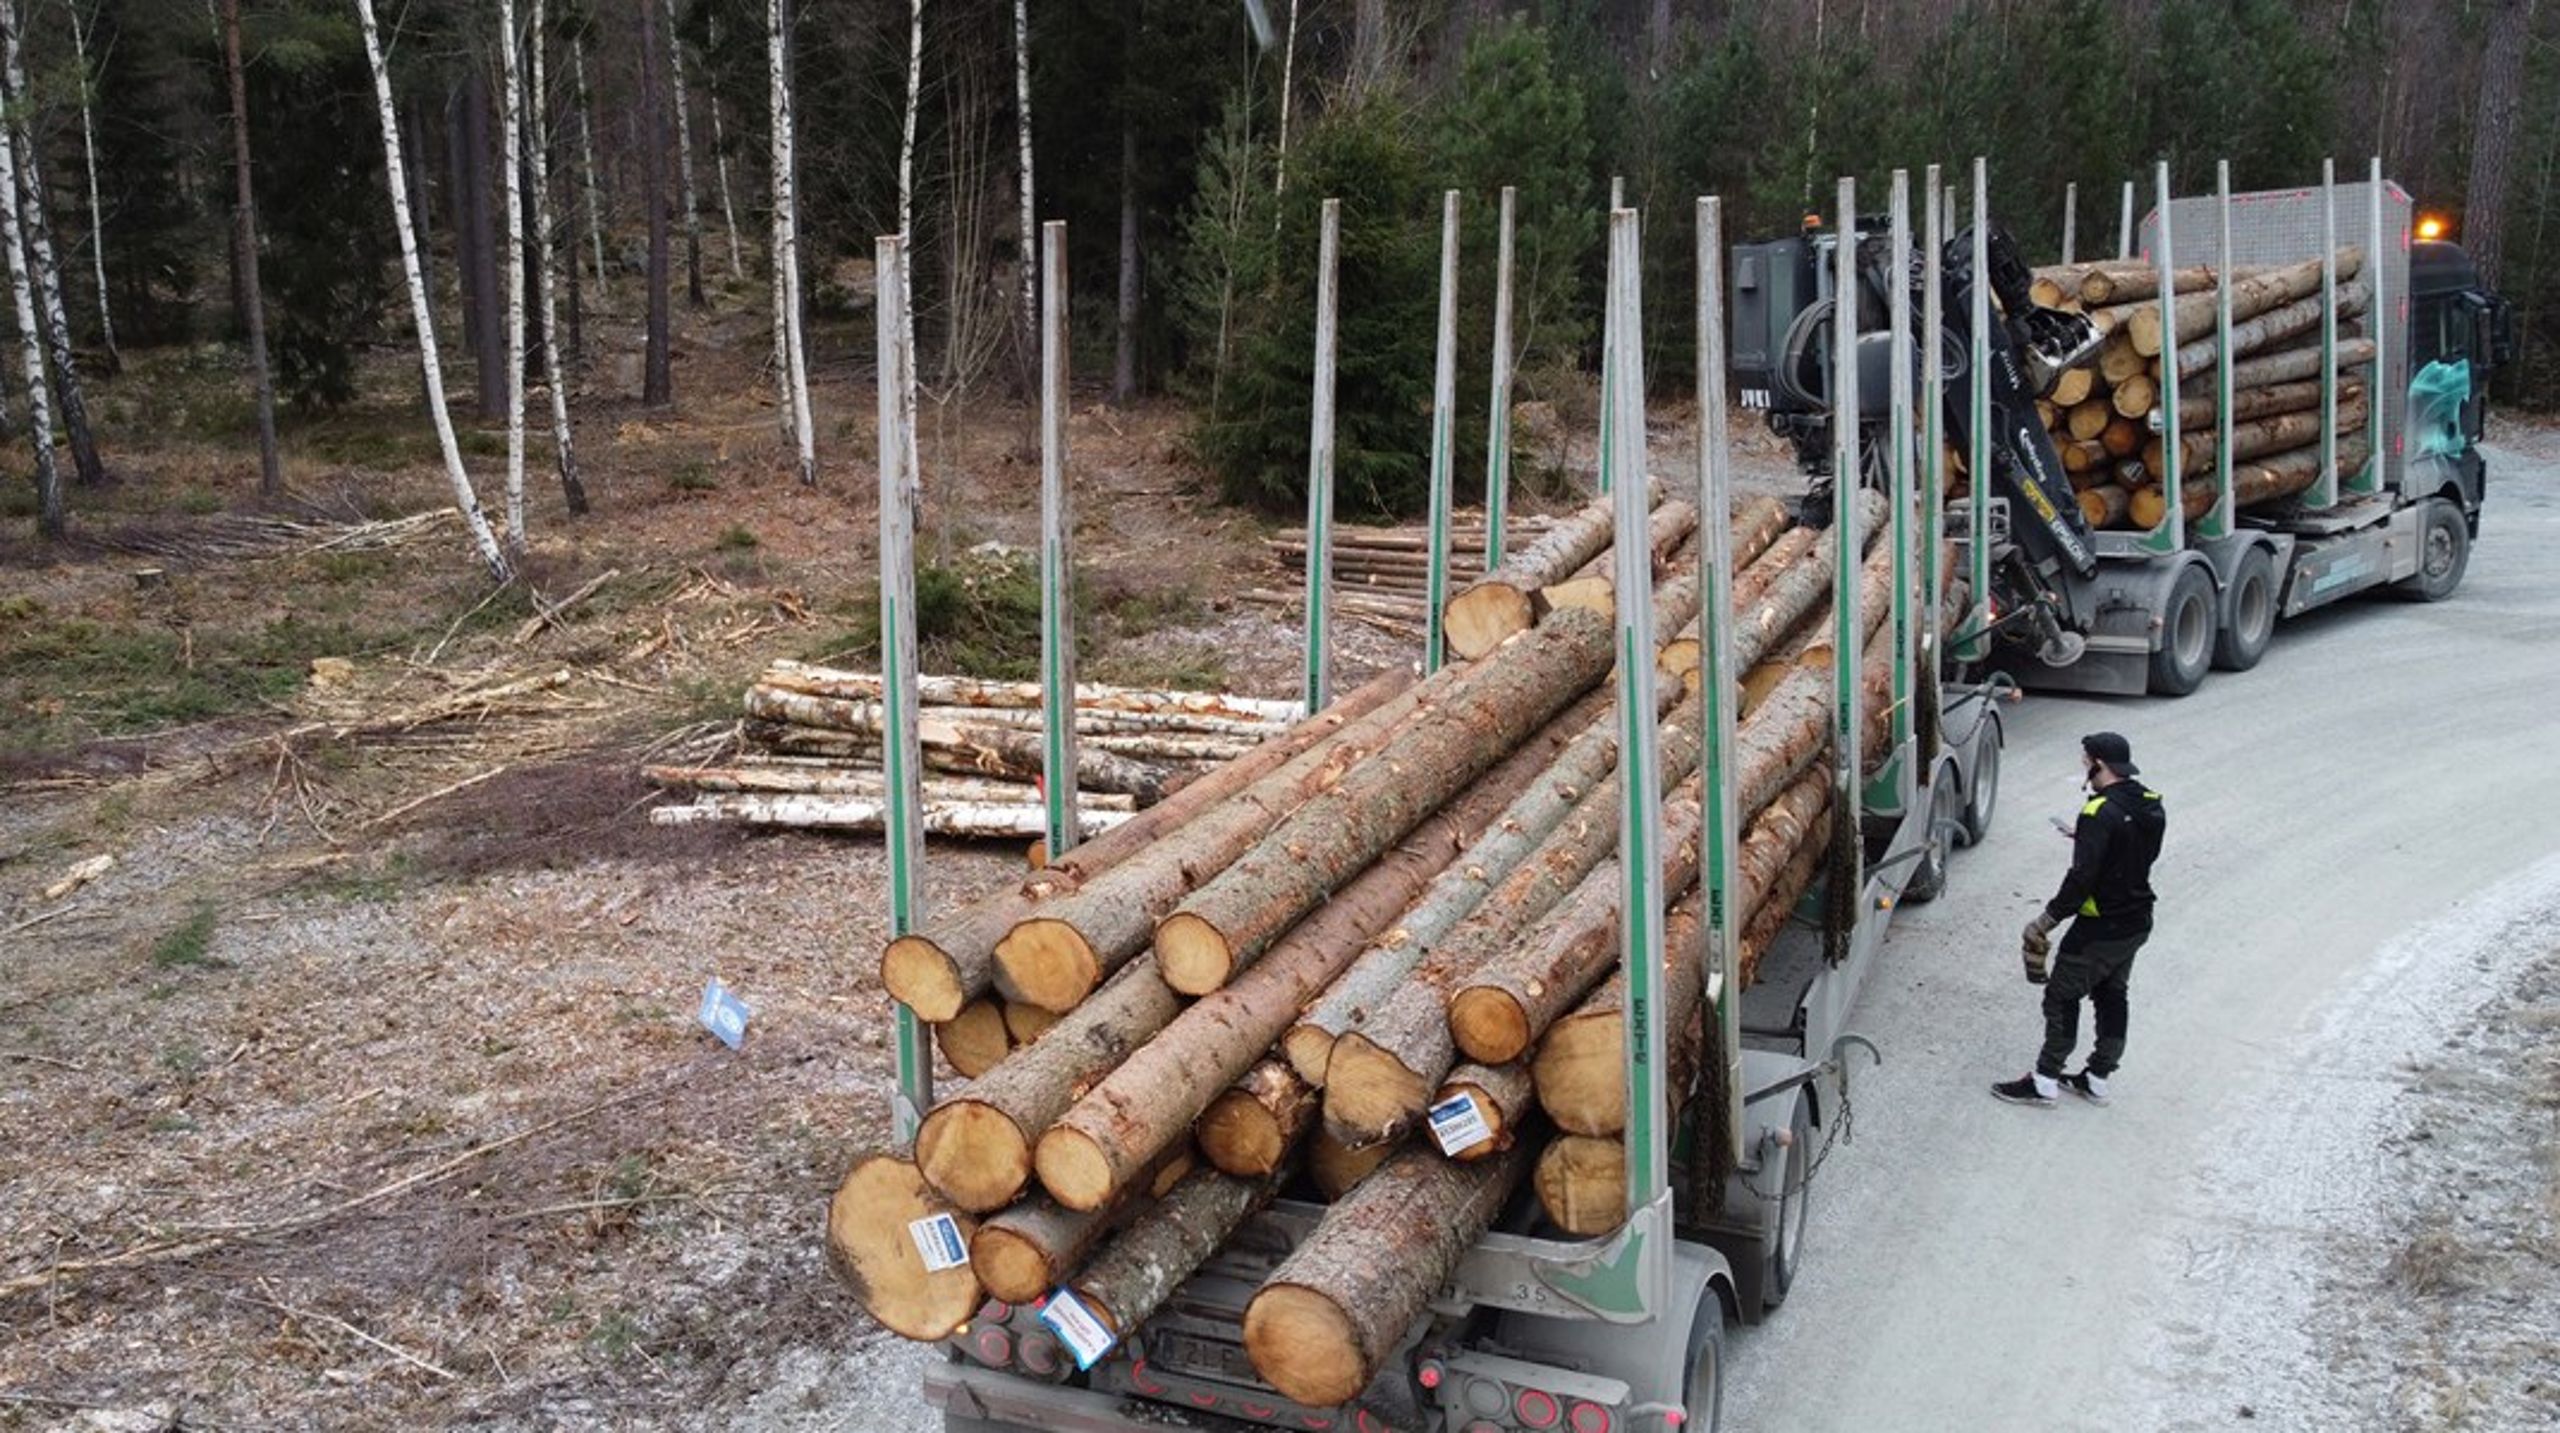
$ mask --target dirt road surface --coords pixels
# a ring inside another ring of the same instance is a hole
[[[2011,713],[2003,810],[1986,845],[1960,857],[1949,894],[1899,925],[1854,1026],[1878,1041],[1887,1062],[1857,1084],[1856,1140],[1815,1184],[1805,1270],[1776,1318],[1738,1335],[1728,1421],[1738,1429],[2547,1428],[2560,1413],[2560,1303],[2549,1296],[2560,1225],[2551,961],[2560,931],[2560,445],[2528,434],[2493,452],[2487,529],[2459,595],[2441,606],[2359,600],[2288,623],[2257,672],[2218,675],[2184,701],[2032,697]],[[2016,931],[2061,875],[2068,849],[2046,822],[2075,805],[2079,734],[2122,730],[2171,813],[2158,930],[2134,970],[2129,1053],[2109,1107],[2018,1108],[1992,1101],[1985,1087],[2029,1067],[2041,1032],[2036,992],[2021,980]]]

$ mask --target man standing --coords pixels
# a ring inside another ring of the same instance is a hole
[[[2083,805],[2074,832],[2074,858],[2057,894],[2029,921],[2022,936],[2027,981],[2044,986],[2045,1041],[2033,1073],[1992,1087],[1997,1099],[2050,1108],[2064,1086],[2096,1105],[2107,1103],[2107,1082],[2121,1060],[2127,1029],[2127,983],[2132,962],[2151,932],[2155,897],[2148,878],[2161,846],[2166,819],[2160,795],[2139,783],[2127,739],[2113,732],[2099,732],[2083,737],[2084,777],[2094,796]],[[2082,1071],[2065,1075],[2064,1067],[2077,1042],[2080,1004],[2084,997],[2095,1006],[2096,1042]],[[2048,981],[2049,933],[2063,919],[2072,919]]]

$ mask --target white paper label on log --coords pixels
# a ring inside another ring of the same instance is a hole
[[[908,1226],[910,1235],[929,1274],[965,1265],[969,1262],[968,1250],[953,1216],[946,1212],[911,1221]]]
[[[732,1050],[741,1048],[750,1012],[746,1004],[714,977],[705,987],[697,1016],[699,1023]]]
[[[1040,1314],[1041,1319],[1059,1338],[1075,1357],[1080,1370],[1088,1370],[1111,1350],[1115,1338],[1069,1289],[1060,1288],[1052,1294]]]
[[[1429,1108],[1428,1115],[1432,1132],[1444,1156],[1450,1156],[1491,1139],[1493,1135],[1471,1093],[1462,1093]]]

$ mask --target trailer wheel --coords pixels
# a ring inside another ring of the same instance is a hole
[[[2002,730],[1995,722],[1976,745],[1972,774],[1960,820],[1967,847],[1979,846],[1987,836],[1996,808],[1999,792]]]
[[[2162,632],[2160,647],[2149,656],[2149,689],[2154,695],[2185,696],[2201,685],[2210,668],[2216,628],[2212,582],[2200,565],[2188,564],[2173,579],[2161,613]]]
[[[1773,1227],[1761,1293],[1764,1310],[1782,1305],[1801,1263],[1809,1191],[1808,1162],[1813,1148],[1809,1101],[1799,1096],[1794,1103],[1772,1217]]]
[[[1703,1299],[1692,1323],[1688,1367],[1683,1398],[1685,1417],[1682,1433],[1712,1433],[1720,1427],[1725,1327],[1723,1301],[1711,1287]]]
[[[2276,601],[2273,559],[2264,547],[2252,547],[2239,558],[2234,570],[2228,602],[2228,620],[2217,635],[2212,665],[2226,671],[2246,671],[2259,663],[2271,641],[2275,619]]]
[[[2470,534],[2466,521],[2454,503],[2438,498],[2427,500],[2421,524],[2418,572],[2402,582],[2400,589],[2416,599],[2428,602],[2442,601],[2452,596],[2466,574]]]
[[[1951,769],[1941,771],[1930,788],[1929,830],[1901,895],[1906,902],[1925,903],[1938,897],[1946,887],[1951,848],[1963,833],[1960,799]]]

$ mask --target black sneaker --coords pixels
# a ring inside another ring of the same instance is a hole
[[[1990,1091],[1996,1098],[2012,1103],[2049,1109],[2057,1103],[2055,1096],[2043,1089],[2035,1075],[2029,1074],[2012,1081],[1994,1084]]]
[[[2104,1106],[2109,1103],[2106,1078],[2093,1075],[2085,1070],[2079,1072],[2068,1073],[2060,1077],[2060,1085],[2093,1105]]]

